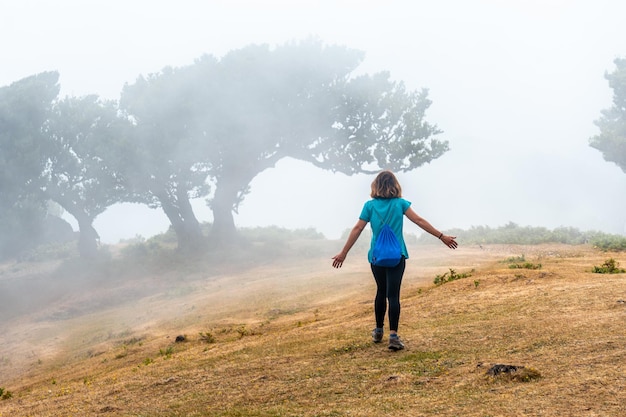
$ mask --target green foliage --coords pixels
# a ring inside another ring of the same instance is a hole
[[[147,240],[137,237],[123,247],[120,252],[122,256],[120,263],[125,264],[128,269],[135,269],[140,266],[145,269],[150,270],[160,270],[167,269],[182,265],[191,261],[191,257],[186,254],[177,251],[174,234],[169,229],[166,233],[154,236]]]
[[[616,66],[615,72],[605,74],[605,78],[609,81],[609,85],[613,90],[613,107],[603,110],[601,118],[594,123],[600,128],[600,134],[590,139],[590,146],[602,152],[603,156],[605,160],[617,164],[626,174],[626,58],[617,58],[614,62]]]
[[[27,212],[28,222],[17,222],[26,200],[35,211],[51,199],[76,219],[79,229],[79,254],[92,257],[98,249],[94,219],[114,203],[133,202],[163,209],[174,230],[179,249],[196,249],[204,237],[189,200],[206,196],[213,215],[212,237],[221,243],[235,236],[233,214],[247,195],[253,178],[285,157],[305,161],[322,169],[349,174],[375,172],[382,168],[408,172],[445,154],[449,143],[438,138],[442,131],[424,119],[431,102],[426,89],[411,91],[401,82],[393,81],[388,72],[354,75],[364,58],[364,52],[337,45],[326,45],[313,38],[300,42],[289,42],[271,49],[268,45],[252,45],[231,51],[220,59],[206,54],[185,67],[167,67],[124,86],[119,102],[106,100],[94,95],[56,99],[60,89],[57,72],[42,73],[0,89],[0,231],[0,254],[17,246],[19,236],[34,236],[27,227],[37,227],[37,213]]]
[[[257,175],[287,157],[312,163],[319,168],[351,174],[385,168],[397,171],[409,171],[439,157],[448,150],[448,142],[437,139],[439,129],[425,121],[425,113],[431,104],[426,90],[408,91],[403,83],[391,81],[389,73],[352,75],[364,58],[363,52],[336,45],[327,46],[314,38],[301,42],[292,42],[272,48],[267,45],[252,45],[231,51],[221,58],[205,55],[190,65],[176,68],[168,67],[123,88],[120,107],[136,121],[132,142],[136,145],[135,153],[140,161],[133,175],[138,198],[142,201],[163,208],[180,238],[182,231],[196,228],[186,197],[208,197],[214,220],[212,232],[222,242],[234,234],[233,214],[250,191],[250,183]]]
[[[619,268],[619,264],[612,257],[604,262],[601,266],[594,266],[592,272],[602,274],[612,274],[625,273],[626,270],[622,268]]]
[[[470,277],[473,270],[468,273],[457,273],[454,269],[450,268],[448,273],[447,272],[442,275],[437,275],[433,281],[435,285],[441,285],[445,283],[465,278]],[[476,287],[476,282],[475,285]]]
[[[199,332],[199,336],[201,341],[211,344],[216,342],[216,338],[215,337],[211,332]]]
[[[171,357],[174,352],[174,348],[173,346],[169,346],[165,349],[160,349],[159,352],[160,356],[164,356],[167,359],[171,358]]]
[[[504,263],[508,263],[510,269],[541,269],[542,265],[538,263],[539,264],[534,264],[526,261],[525,255],[522,254],[521,256],[516,256],[510,257],[502,261]]]
[[[534,264],[530,262],[526,262],[522,263],[514,263],[509,265],[509,269],[527,269],[534,270],[541,269],[542,265],[540,263],[536,264]]]
[[[56,72],[46,72],[22,79],[0,89],[0,259],[16,256],[23,250],[30,249],[40,243],[46,212],[46,200],[39,192],[42,174],[47,164],[46,149],[42,134],[51,106],[59,91],[58,79],[60,75]]]
[[[0,387],[0,400],[7,400],[13,397],[11,396],[13,395],[11,391],[9,391],[2,387]]]
[[[94,219],[113,204],[129,200],[129,191],[121,168],[129,163],[127,159],[128,150],[118,145],[119,140],[130,127],[130,121],[121,115],[116,102],[101,100],[97,95],[88,95],[79,98],[67,97],[55,103],[44,129],[47,148],[46,155],[49,161],[43,174],[45,181],[41,188],[43,195],[54,201],[75,218],[78,224],[80,237],[78,243],[81,256],[90,257],[98,252],[98,235],[93,226]]]
[[[614,235],[598,234],[592,238],[590,242],[593,246],[598,248],[604,251],[613,251],[615,252],[626,251],[626,237],[618,236]]]
[[[150,240],[146,242],[135,242],[123,247],[121,251],[122,255],[127,258],[132,258],[145,260],[148,259],[155,259],[159,257],[163,254],[164,248],[159,244],[157,240]]]
[[[618,251],[626,251],[626,237],[608,234],[596,231],[590,231],[584,232],[572,227],[561,227],[550,230],[543,227],[519,226],[512,221],[505,225],[497,228],[492,228],[488,226],[472,226],[469,230],[457,229],[448,230],[447,234],[457,236],[457,240],[465,245],[472,244],[505,244],[534,245],[548,243],[559,243],[575,245],[582,244],[590,244],[603,250]],[[422,234],[417,243],[432,243],[432,235]]]

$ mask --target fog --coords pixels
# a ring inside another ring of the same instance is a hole
[[[425,120],[440,127],[452,150],[432,163],[399,176],[405,195],[416,211],[440,229],[487,225],[496,227],[509,223],[552,228],[566,226],[626,235],[626,174],[588,145],[589,138],[599,132],[594,123],[602,110],[611,106],[612,91],[603,75],[614,70],[613,59],[626,55],[625,3],[617,0],[572,1],[562,0],[477,1],[447,0],[436,2],[410,1],[377,2],[369,1],[181,1],[59,0],[52,2],[21,0],[0,3],[0,50],[3,61],[0,78],[2,87],[37,72],[59,70],[62,95],[96,94],[117,100],[124,84],[168,66],[188,65],[205,53],[218,56],[253,43],[275,45],[314,36],[329,44],[338,44],[364,51],[367,57],[358,72],[371,73],[388,70],[394,80],[403,81],[409,89],[428,88],[432,103]],[[333,239],[355,223],[368,194],[372,176],[334,174],[294,160],[284,160],[257,177],[234,219],[238,227],[275,225],[288,228],[314,228]],[[140,235],[148,237],[167,229],[168,221],[162,211],[127,203],[110,208],[93,223],[105,243]],[[194,202],[200,221],[211,221],[211,212],[201,200]]]

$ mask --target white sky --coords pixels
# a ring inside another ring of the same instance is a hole
[[[593,123],[611,103],[611,91],[603,74],[614,69],[613,59],[626,56],[626,2],[619,0],[564,1],[548,0],[330,1],[271,1],[26,0],[0,0],[0,87],[42,71],[59,70],[63,95],[98,94],[107,98],[118,98],[124,84],[168,66],[188,65],[205,53],[220,57],[229,51],[257,42],[274,45],[315,36],[330,44],[339,44],[365,51],[367,57],[359,72],[390,71],[393,79],[404,81],[409,89],[429,88],[433,103],[426,118],[444,131],[442,137],[450,142],[451,151],[429,165],[400,176],[406,198],[412,202],[415,210],[439,228],[503,225],[510,221],[524,226],[571,227],[626,234],[626,174],[587,145],[589,137],[599,132]],[[332,239],[354,224],[367,197],[372,177],[336,175],[287,159],[257,177],[235,220],[239,226],[313,227]],[[146,238],[167,228],[167,219],[161,211],[126,204],[111,209],[96,219],[95,225],[105,243],[141,234]],[[197,201],[199,220],[210,220],[210,211]]]

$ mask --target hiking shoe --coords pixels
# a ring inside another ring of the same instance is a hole
[[[372,338],[374,343],[378,343],[382,342],[384,332],[382,328],[375,328],[372,332]]]
[[[404,345],[398,336],[390,336],[389,339],[389,343],[388,348],[391,350],[396,351],[404,349]]]

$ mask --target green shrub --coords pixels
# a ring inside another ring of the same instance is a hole
[[[0,399],[3,400],[7,400],[11,398],[12,398],[12,392],[5,389],[6,388],[0,387]]]
[[[626,251],[626,237],[623,237],[614,235],[598,234],[591,239],[590,242],[593,246],[598,248],[604,251],[613,251],[617,252],[622,251]]]
[[[212,333],[208,332],[199,332],[200,340],[201,340],[207,343],[215,343],[216,341],[215,337]]]
[[[612,258],[607,260],[600,266],[594,266],[592,272],[602,274],[609,274],[626,273],[626,270],[622,268],[619,268],[619,264]]]
[[[540,264],[535,264],[528,262],[524,262],[526,263],[518,263],[510,264],[509,267],[511,269],[529,269],[534,270],[541,269],[542,265]]]
[[[159,352],[160,356],[164,356],[167,359],[171,358],[172,354],[174,353],[174,349],[173,346],[169,346],[164,350],[165,349],[160,349]]]
[[[437,275],[433,281],[435,285],[441,285],[445,283],[453,281],[464,278],[470,277],[472,273],[464,273],[458,274],[455,270],[450,268],[448,273],[447,272],[442,275]]]
[[[465,245],[472,244],[518,244],[533,245],[545,243],[559,243],[575,245],[589,243],[600,249],[608,251],[626,251],[626,237],[608,234],[596,231],[583,232],[575,228],[567,227],[560,227],[553,230],[541,227],[520,226],[510,221],[506,225],[496,228],[492,228],[488,226],[472,226],[469,230],[453,229],[446,230],[446,234],[456,236],[458,241]],[[432,243],[432,236],[428,234],[423,234],[418,238],[418,243]]]

